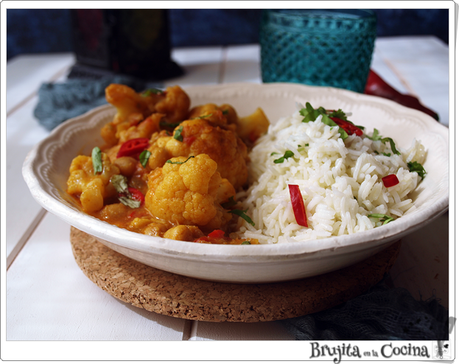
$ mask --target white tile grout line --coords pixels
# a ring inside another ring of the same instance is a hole
[[[43,219],[47,212],[45,209],[41,209],[35,218],[21,237],[13,249],[7,257],[7,271],[11,265],[19,254],[34,232]]]
[[[45,209],[41,209],[35,218],[21,237],[13,249],[7,257],[6,265],[8,270],[13,262],[19,254],[46,214],[47,211]],[[37,91],[33,91],[33,92],[24,98],[24,99],[7,111],[7,117],[11,115],[36,96],[37,96]],[[49,82],[55,81],[58,79],[68,71],[70,67],[66,67],[56,72],[50,79]]]
[[[218,84],[222,84],[224,80],[225,73],[226,67],[227,58],[228,54],[228,46],[223,46],[222,49],[222,57],[220,63],[218,78]]]

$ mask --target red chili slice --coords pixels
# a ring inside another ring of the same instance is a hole
[[[133,156],[139,153],[148,148],[149,143],[149,139],[147,138],[137,138],[129,140],[122,144],[117,154],[117,158],[119,158],[125,156]]]
[[[132,187],[128,187],[128,190],[131,195],[132,199],[139,201],[143,204],[145,200],[145,197],[141,191],[137,189]]]
[[[395,174],[391,174],[382,178],[383,183],[386,188],[394,186],[398,184],[400,182]]]
[[[195,239],[194,242],[198,242],[198,243],[202,242],[206,242],[211,243],[211,239],[205,236],[202,236],[202,237]]]
[[[288,185],[289,187],[289,191],[293,209],[296,221],[299,225],[306,227],[308,227],[306,213],[303,198],[302,196],[298,185]]]
[[[222,238],[224,235],[225,234],[224,231],[220,230],[215,230],[213,231],[209,234],[208,235],[209,238]]]
[[[351,123],[336,117],[330,117],[331,121],[332,120],[340,127],[344,130],[345,130],[347,134],[352,135],[350,134],[355,134],[359,136],[361,136],[363,134],[362,130]]]

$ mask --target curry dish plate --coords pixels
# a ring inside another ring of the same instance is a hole
[[[63,123],[30,151],[23,165],[23,176],[33,196],[41,206],[76,228],[89,234],[113,250],[147,265],[170,272],[196,278],[221,282],[252,283],[276,282],[309,277],[340,269],[362,260],[382,250],[405,235],[425,225],[448,209],[449,195],[449,162],[448,129],[429,116],[419,111],[405,107],[385,99],[333,88],[281,83],[268,84],[232,84],[183,87],[190,97],[193,106],[206,103],[231,104],[241,116],[249,115],[258,107],[262,108],[272,123],[295,112],[297,102],[303,105],[307,102],[330,109],[341,109],[352,114],[352,120],[358,125],[363,125],[370,130],[376,128],[384,135],[391,136],[401,148],[408,147],[414,138],[420,140],[427,150],[427,158],[424,164],[427,175],[414,193],[413,197],[417,210],[386,225],[364,232],[318,240],[267,245],[215,245],[171,240],[134,233],[111,225],[81,212],[78,206],[66,193],[66,184],[72,159],[80,153],[89,155],[94,146],[103,144],[99,129],[112,119],[116,111],[111,105],[102,106]]]

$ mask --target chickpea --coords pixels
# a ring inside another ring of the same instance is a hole
[[[127,212],[130,208],[120,203],[117,203],[113,204],[107,205],[101,210],[100,214],[101,218],[106,220],[111,219],[115,219],[123,217]]]
[[[144,234],[152,236],[161,237],[167,230],[167,226],[163,224],[157,222],[153,222],[148,225],[144,231]]]
[[[120,169],[121,174],[127,177],[129,177],[133,175],[136,169],[137,164],[137,160],[131,157],[128,156],[124,156],[119,158],[115,159],[113,163]]]
[[[178,225],[166,231],[164,235],[164,238],[175,240],[189,241],[193,241],[198,238],[204,235],[200,229],[196,226],[190,225]]]

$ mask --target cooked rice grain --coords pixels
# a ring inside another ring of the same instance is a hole
[[[301,115],[297,112],[291,116],[281,119],[278,123],[271,125],[266,135],[260,138],[250,154],[251,162],[250,171],[250,188],[237,196],[254,222],[255,227],[240,219],[239,235],[245,238],[254,238],[266,244],[301,241],[350,234],[375,228],[382,224],[378,220],[369,218],[369,214],[383,214],[398,218],[415,209],[409,195],[417,186],[421,179],[417,173],[408,171],[407,162],[414,161],[423,164],[426,157],[425,147],[415,139],[409,149],[403,150],[397,146],[402,155],[393,155],[388,144],[351,134],[346,140],[341,139],[337,127],[330,127],[321,122],[321,115],[313,122],[303,123]],[[296,223],[289,195],[288,184],[298,184],[304,199],[309,228],[305,228]],[[400,184],[389,188],[385,188],[380,178],[393,173],[397,175]],[[295,155],[277,164],[273,161],[281,158],[288,149]],[[389,157],[382,153],[390,153]]]

